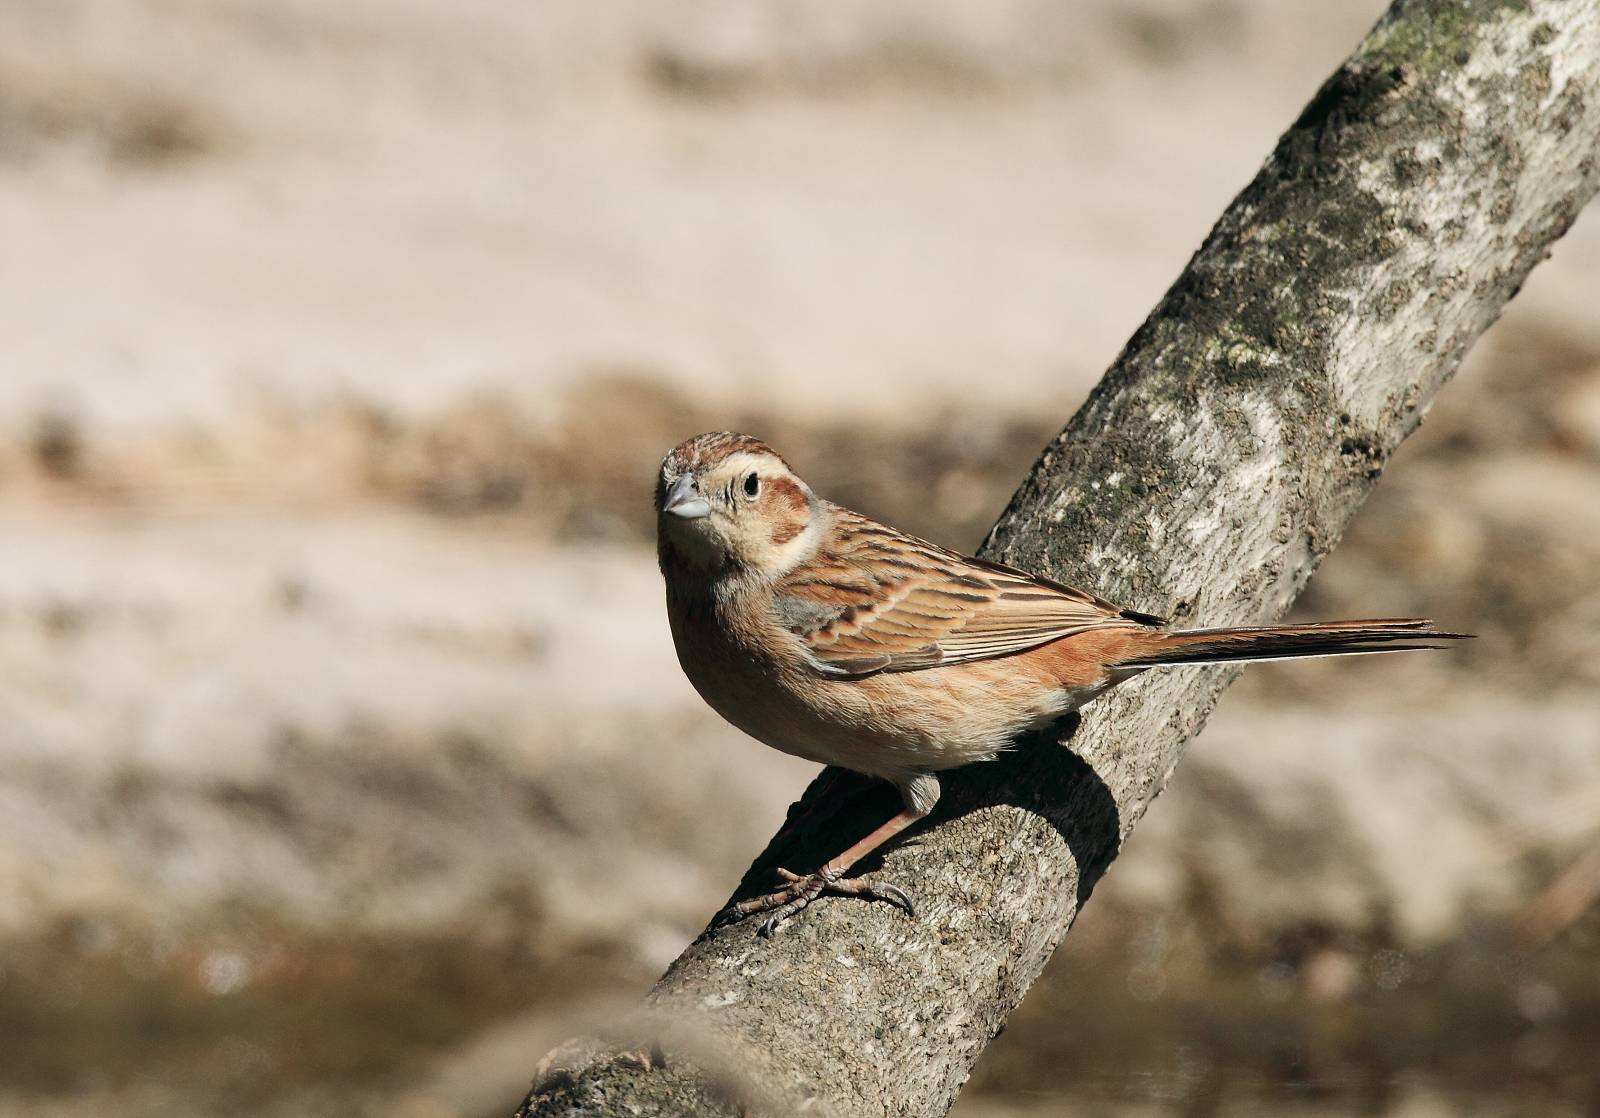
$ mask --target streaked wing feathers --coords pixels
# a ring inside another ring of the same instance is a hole
[[[780,585],[775,602],[780,621],[803,641],[820,673],[853,679],[881,672],[903,672],[1015,654],[1097,626],[1154,623],[1157,619],[1125,611],[1088,593],[991,562],[968,558],[905,535],[840,508],[834,508],[835,528],[821,551]]]

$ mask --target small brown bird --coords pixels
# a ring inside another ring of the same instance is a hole
[[[1171,630],[1157,617],[1120,608],[1089,593],[991,561],[964,557],[819,498],[770,447],[750,436],[716,431],[686,441],[665,456],[657,485],[658,548],[671,628],[681,667],[702,698],[733,725],[779,751],[888,780],[902,793],[903,810],[809,876],[779,869],[784,885],[774,893],[729,907],[727,919],[770,911],[760,931],[766,936],[825,892],[870,896],[913,910],[909,897],[894,885],[842,876],[861,858],[929,813],[940,795],[936,772],[995,757],[1026,730],[1053,722],[1125,680],[1155,667],[1420,649],[1462,635],[1437,631],[1422,619],[1363,620],[1287,626]]]

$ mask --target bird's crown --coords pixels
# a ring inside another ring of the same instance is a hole
[[[728,431],[715,431],[704,433],[684,441],[670,451],[663,461],[663,472],[675,476],[687,473],[702,473],[712,471],[735,456],[743,454],[773,459],[787,469],[793,470],[783,457],[761,440],[749,435]]]

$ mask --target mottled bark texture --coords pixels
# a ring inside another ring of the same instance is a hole
[[[1191,623],[1265,622],[1284,612],[1439,388],[1600,183],[1600,0],[1401,0],[1315,96],[1069,425],[1047,448],[985,543],[985,554],[1086,587],[1123,604]],[[769,941],[756,939],[754,920],[700,936],[650,994],[650,1010],[671,1026],[572,1045],[550,1055],[522,1115],[809,1113],[857,1116],[945,1114],[977,1058],[1035,979],[1126,837],[1161,789],[1233,674],[1218,668],[1153,673],[1088,708],[1080,725],[945,779],[946,795],[931,821],[885,855],[881,871],[919,901],[916,920],[887,905],[829,898]],[[775,864],[807,871],[893,811],[893,795],[848,775],[828,773],[806,793],[800,811],[826,799],[796,837],[769,845],[739,887],[740,896],[768,889]]]

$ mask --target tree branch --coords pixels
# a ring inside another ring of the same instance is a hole
[[[1117,602],[1184,621],[1220,624],[1268,621],[1288,607],[1444,381],[1600,185],[1600,13],[1596,0],[1400,0],[1313,99],[1071,422],[1045,451],[986,541],[984,554],[1090,588]],[[829,900],[769,942],[755,939],[753,921],[700,936],[651,992],[651,1011],[673,1023],[553,1053],[520,1114],[734,1114],[755,1109],[860,1116],[945,1114],[977,1058],[1035,979],[1128,834],[1159,792],[1234,673],[1206,668],[1148,675],[1093,705],[1069,740],[1027,743],[999,761],[946,776],[944,800],[926,828],[885,856],[884,874],[919,900],[915,921],[888,906]],[[740,886],[742,896],[769,889],[774,865],[815,865],[892,810],[892,794],[842,774],[798,839],[768,846]],[[811,809],[826,774],[801,801]]]

